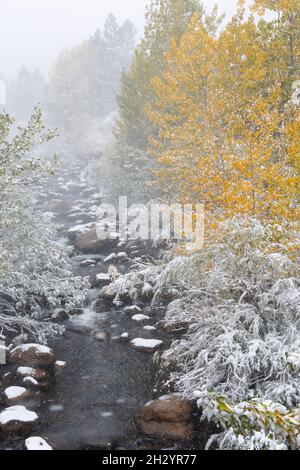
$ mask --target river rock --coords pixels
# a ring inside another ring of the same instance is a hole
[[[87,224],[78,224],[70,228],[67,233],[68,233],[68,236],[71,241],[75,241],[76,239],[82,235],[91,231],[91,229],[95,228],[95,224],[93,223],[89,223]]]
[[[8,403],[15,403],[19,401],[25,400],[29,396],[29,392],[26,388],[18,386],[10,386],[4,390],[4,394]]]
[[[59,214],[66,214],[70,211],[71,207],[69,203],[67,201],[63,200],[56,199],[52,199],[47,203],[46,208],[45,207],[46,212],[53,212]]]
[[[69,316],[65,310],[57,309],[55,309],[55,310],[51,316],[51,321],[59,323],[62,323],[68,320],[69,318]]]
[[[96,260],[92,259],[89,259],[82,261],[80,264],[81,267],[92,267],[96,266],[97,263]]]
[[[82,315],[84,312],[84,310],[79,308],[75,308],[68,310],[68,312],[67,312],[69,316],[75,316]]]
[[[118,255],[115,253],[111,253],[111,254],[107,256],[104,260],[104,263],[110,263],[114,261],[118,260]]]
[[[193,435],[194,429],[193,421],[192,417],[193,405],[190,401],[183,399],[180,394],[169,394],[161,397],[157,400],[152,401],[146,404],[139,412],[136,418],[136,422],[143,432],[145,434],[163,438],[184,440],[191,439]]]
[[[4,436],[19,435],[25,434],[31,431],[38,420],[38,415],[34,412],[28,410],[23,406],[14,405],[16,406],[6,407],[0,414],[0,430]]]
[[[146,315],[142,314],[137,314],[131,317],[132,320],[138,323],[142,323],[146,321],[150,320],[150,317]]]
[[[12,349],[9,353],[9,360],[11,363],[32,366],[50,366],[55,363],[55,359],[53,351],[49,347],[38,344],[31,343],[27,344],[23,344],[19,345]]]
[[[116,241],[112,239],[102,239],[98,237],[96,228],[94,228],[78,236],[77,237],[74,243],[76,249],[83,253],[98,253],[113,247],[116,243]]]
[[[46,451],[53,450],[51,446],[42,438],[40,437],[34,436],[25,440],[25,446],[26,450],[31,451]]]
[[[95,280],[93,284],[93,286],[97,288],[101,288],[107,286],[111,283],[111,278],[109,274],[107,273],[99,273],[98,275],[97,273]]]
[[[30,367],[26,367],[24,366],[22,367],[18,367],[17,371],[17,375],[21,377],[31,377],[35,379],[39,382],[48,380],[49,378],[49,373],[46,371],[42,369]]]
[[[140,352],[154,353],[155,352],[160,348],[163,343],[163,341],[154,339],[136,338],[135,337],[130,343],[133,348]]]
[[[124,313],[130,315],[138,314],[142,312],[142,310],[139,306],[135,305],[131,305],[133,306],[128,306],[124,308]]]

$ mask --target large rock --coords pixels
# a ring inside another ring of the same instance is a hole
[[[41,367],[54,365],[55,361],[54,353],[49,347],[32,343],[27,344],[23,344],[19,345],[12,349],[9,353],[9,362],[16,364],[31,366],[36,366]]]
[[[67,201],[63,200],[55,199],[53,199],[48,202],[46,208],[44,209],[48,212],[53,212],[57,214],[66,214],[70,211],[71,207],[71,206]]]
[[[187,400],[183,399],[180,394],[171,394],[163,396],[157,400],[152,401],[146,404],[139,412],[136,418],[136,422],[143,432],[145,434],[169,439],[184,440],[193,438],[194,428],[192,417],[193,404]]]
[[[28,410],[23,406],[12,406],[4,409],[0,414],[0,429],[2,433],[6,436],[20,435],[25,434],[31,431],[38,420],[38,415],[34,412]]]
[[[96,227],[94,223],[89,223],[87,224],[82,224],[76,225],[72,227],[68,230],[68,236],[71,241],[73,241],[75,240],[82,235],[89,232]]]
[[[17,386],[11,386],[7,388],[4,391],[5,396],[8,403],[17,403],[18,401],[22,401],[27,399],[30,393],[29,390],[23,387]]]
[[[39,368],[28,367],[22,366],[24,367],[19,367],[17,370],[17,376],[24,380],[22,381],[27,384],[34,383],[27,380],[31,379],[36,382],[37,382],[38,387],[42,389],[46,389],[50,387],[51,383],[51,380],[49,372]]]
[[[96,228],[93,228],[79,235],[78,235],[74,243],[76,249],[83,253],[99,253],[103,251],[107,250],[111,248],[116,244],[116,240],[112,239],[102,239],[98,237]]]

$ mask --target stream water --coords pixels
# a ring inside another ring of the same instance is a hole
[[[97,314],[94,310],[94,302],[100,292],[96,289],[90,289],[82,314],[73,316],[65,325],[65,332],[62,336],[50,341],[49,345],[53,349],[58,360],[65,361],[66,365],[57,376],[50,391],[37,393],[26,406],[39,414],[40,423],[35,430],[35,434],[44,437],[56,449],[102,449],[159,448],[162,444],[142,436],[135,425],[134,418],[139,408],[155,396],[155,368],[152,361],[153,355],[136,351],[128,343],[121,340],[120,336],[127,331],[132,338],[139,337],[161,339],[159,331],[145,331],[142,325],[136,324],[120,309],[101,309]],[[76,168],[72,171],[62,171],[60,175],[42,188],[39,195],[39,205],[47,211],[57,200],[54,221],[60,224],[59,237],[67,243],[66,233],[69,228],[79,223],[85,223],[95,221],[95,207],[101,200],[96,188],[90,187],[83,178],[80,169]],[[103,263],[104,253],[98,253],[96,267],[80,267],[82,260],[96,257],[94,255],[76,253],[72,259],[74,274],[92,278],[97,273],[108,271]],[[16,441],[1,443],[0,448],[23,447],[24,440],[20,439]],[[95,332],[104,333],[105,340],[100,341],[95,338]],[[153,316],[147,324],[154,325],[158,319]],[[78,206],[78,216],[75,210],[69,211]]]

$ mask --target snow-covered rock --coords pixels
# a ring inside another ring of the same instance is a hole
[[[129,339],[129,334],[128,332],[124,332],[121,336],[120,339],[125,342],[126,341],[130,340]]]
[[[147,325],[143,327],[144,330],[149,331],[156,331],[157,329],[156,327],[149,325]]]
[[[83,253],[90,253],[88,254],[96,253],[96,254],[106,249],[113,249],[117,241],[113,239],[102,239],[98,237],[97,229],[94,227],[85,232],[78,235],[77,236],[74,242],[75,248]]]
[[[89,260],[85,260],[80,263],[80,266],[83,267],[88,267],[95,266],[97,264],[96,260],[92,259],[87,259]]]
[[[35,412],[27,410],[24,406],[19,406],[15,405],[4,409],[0,414],[0,428],[3,433],[9,435],[18,435],[27,432],[32,429],[34,425],[38,420],[38,416]]]
[[[30,387],[38,387],[39,383],[37,380],[32,377],[28,376],[24,378],[23,381],[24,384],[29,386]]]
[[[82,224],[76,225],[72,227],[68,230],[68,236],[70,240],[74,240],[81,235],[82,235],[90,231],[94,226],[94,224],[93,223],[90,223],[86,224]]]
[[[94,282],[95,287],[100,288],[108,285],[111,283],[111,279],[109,274],[107,273],[100,273],[96,275],[95,284]]]
[[[65,366],[66,368],[66,362],[64,361],[59,361],[59,360],[55,362],[55,366],[64,368]]]
[[[105,263],[109,263],[118,259],[118,255],[115,253],[111,253],[111,254],[107,256],[104,260]]]
[[[150,318],[149,316],[141,314],[137,314],[133,316],[132,315],[132,320],[136,322],[144,322],[149,320]]]
[[[193,436],[194,429],[192,417],[193,405],[190,401],[186,400],[179,394],[170,394],[162,397],[157,400],[152,401],[146,404],[139,412],[136,419],[137,423],[145,434],[168,438],[171,439],[189,439]]]
[[[52,350],[48,347],[43,345],[32,343],[27,344],[22,344],[17,346],[10,351],[9,356],[9,361],[12,363],[25,365],[32,366],[49,366],[54,364],[55,360],[54,354]]]
[[[138,314],[142,312],[142,310],[139,306],[135,305],[131,305],[133,306],[128,306],[124,308],[124,313],[129,315],[132,314]]]
[[[29,392],[26,388],[18,386],[11,386],[7,388],[4,391],[5,396],[8,402],[15,402],[23,400],[27,398],[29,394]]]
[[[130,342],[130,343],[134,349],[135,349],[141,352],[147,352],[151,353],[156,351],[160,348],[163,343],[163,341],[154,339],[136,338]]]
[[[33,436],[25,440],[25,446],[28,451],[37,451],[44,450],[46,451],[53,450],[51,446],[42,438]]]

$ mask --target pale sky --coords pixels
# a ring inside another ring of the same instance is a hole
[[[140,36],[143,30],[145,6],[149,0],[0,0],[0,72],[4,73],[8,78],[14,78],[23,63],[31,69],[38,65],[46,74],[50,65],[62,48],[76,45],[86,38],[93,34],[95,30],[102,27],[104,20],[108,13],[113,12],[119,21],[123,21],[128,18],[136,24]],[[221,10],[231,15],[235,9],[236,0],[202,0],[208,9],[217,3]]]

